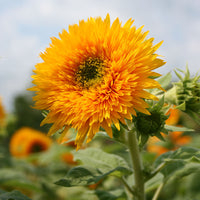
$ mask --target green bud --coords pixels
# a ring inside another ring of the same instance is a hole
[[[161,130],[164,126],[164,123],[167,118],[167,116],[166,116],[162,113],[154,111],[153,112],[152,110],[151,115],[146,115],[142,113],[138,113],[138,116],[136,118],[136,123],[135,123],[137,130],[142,134],[154,136],[156,132],[161,131]]]
[[[164,140],[164,139],[161,134],[161,132],[168,133],[164,126],[165,126],[165,122],[168,117],[163,113],[165,113],[163,108],[164,102],[164,98],[165,97],[161,98],[157,104],[151,105],[149,109],[148,109],[151,114],[152,115],[147,115],[142,113],[138,113],[136,117],[134,117],[134,121],[135,127],[137,131],[138,137],[140,142],[140,146],[143,146],[147,141],[150,135],[151,136],[155,136],[162,140]]]
[[[168,91],[165,94],[165,100],[166,100],[177,105],[180,105],[184,103],[186,104],[186,110],[188,106],[189,109],[191,107],[189,106],[196,104],[196,105],[200,103],[200,76],[197,75],[193,78],[190,77],[190,73],[188,69],[188,67],[186,67],[186,71],[184,71],[177,69],[185,75],[184,77],[179,73],[176,70],[175,72],[178,77],[180,80],[179,82],[175,82],[173,87]],[[194,107],[193,105],[194,111],[200,110],[200,107],[198,106]]]
[[[173,83],[173,87],[165,93],[165,101],[172,104],[177,105],[177,108],[183,111],[188,114],[198,123],[200,123],[200,120],[198,115],[200,114],[200,75],[196,74],[196,76],[192,78],[191,76],[190,78],[190,73],[188,68],[186,65],[186,69],[185,71],[178,69],[184,76],[183,76],[179,73],[176,70],[175,72],[180,81]]]

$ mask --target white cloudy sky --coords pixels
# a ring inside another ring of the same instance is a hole
[[[76,23],[81,19],[86,19],[91,16],[100,16],[105,17],[108,12],[113,20],[117,17],[123,22],[131,18],[135,19],[136,28],[145,25],[144,30],[150,30],[149,37],[155,37],[155,43],[164,39],[164,43],[157,53],[164,55],[167,64],[157,71],[163,74],[172,70],[176,67],[184,69],[187,62],[192,73],[200,69],[200,65],[198,61],[200,54],[200,0],[119,0],[22,0],[18,1],[14,0],[0,0],[0,94],[3,98],[3,102],[9,112],[12,108],[12,104],[13,98],[16,94],[24,92],[30,85],[31,80],[30,75],[35,64],[40,61],[39,52],[44,50],[50,44],[50,37],[55,36],[57,37],[59,32],[63,29],[67,29],[68,25]]]

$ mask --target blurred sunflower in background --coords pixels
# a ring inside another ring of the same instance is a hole
[[[160,84],[150,77],[156,77],[161,76],[157,73],[151,71],[162,66],[165,62],[159,58],[155,52],[163,42],[153,45],[154,38],[146,39],[148,31],[143,32],[141,27],[138,29],[132,25],[134,20],[130,19],[122,26],[118,18],[111,24],[109,14],[104,20],[100,17],[96,18],[90,18],[86,21],[82,20],[77,24],[69,26],[69,31],[64,30],[59,34],[60,39],[53,37],[50,46],[45,52],[40,55],[44,62],[36,64],[35,75],[32,76],[35,86],[28,90],[36,91],[35,102],[35,108],[48,111],[48,113],[42,123],[42,125],[48,123],[53,124],[49,131],[49,135],[53,134],[64,127],[61,138],[65,136],[70,126],[78,131],[75,142],[78,150],[87,136],[87,142],[90,142],[101,126],[112,138],[112,123],[119,131],[120,127],[120,122],[125,123],[124,119],[132,119],[132,115],[136,115],[136,110],[146,114],[150,114],[147,109],[148,105],[143,99],[159,100],[144,89],[161,88]]]
[[[174,105],[170,108],[169,109],[166,114],[167,115],[169,115],[168,119],[164,122],[168,125],[177,125],[179,121],[180,117],[181,114],[179,109],[176,109],[176,106]]]
[[[147,144],[147,151],[150,152],[155,153],[157,157],[158,156],[169,151],[174,150],[191,142],[192,137],[188,135],[184,135],[184,132],[180,131],[176,131],[172,132],[169,132],[169,135],[163,134],[162,135],[165,140],[165,143],[164,141],[160,141],[157,137],[154,136],[150,138]],[[177,107],[173,106],[167,111],[166,115],[169,115],[169,118],[164,122],[168,125],[179,126],[178,123],[180,119],[181,113],[181,111],[175,108]]]
[[[6,116],[5,111],[3,106],[1,96],[0,99],[0,127],[4,126],[5,124],[5,118]]]
[[[41,152],[46,150],[51,146],[52,142],[52,140],[43,133],[41,132],[28,127],[23,127],[15,132],[11,138],[9,147],[11,155],[15,157],[26,157],[33,153]]]

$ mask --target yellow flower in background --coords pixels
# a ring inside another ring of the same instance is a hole
[[[147,144],[147,151],[150,152],[154,153],[158,156],[164,153],[169,151],[178,149],[178,148],[187,144],[191,142],[192,139],[191,136],[185,135],[180,131],[176,131],[174,132],[170,132],[169,135],[164,135],[163,133],[163,137],[164,137],[166,141],[165,142],[161,141],[156,137],[155,136],[151,137]]]
[[[72,153],[68,152],[66,153],[64,153],[61,158],[62,158],[63,161],[68,164],[72,165],[76,165],[77,163],[78,162],[74,161],[74,157]]]
[[[166,114],[167,115],[169,115],[169,118],[164,122],[168,125],[176,125],[178,123],[180,116],[180,110],[176,109],[174,105],[172,108],[170,108]]]
[[[6,116],[4,108],[2,104],[2,100],[0,96],[0,127],[4,125],[5,121],[5,116]]]
[[[18,157],[25,157],[33,153],[35,153],[47,150],[50,146],[52,142],[52,140],[41,132],[27,127],[23,127],[15,132],[12,137],[10,141],[10,152],[13,156]]]
[[[149,31],[143,32],[141,26],[138,30],[133,24],[133,20],[129,19],[123,26],[118,18],[111,24],[109,14],[104,20],[100,18],[90,18],[86,21],[82,20],[77,24],[70,26],[68,32],[65,30],[59,34],[60,38],[52,38],[52,42],[45,52],[40,55],[44,62],[36,64],[35,75],[32,76],[35,86],[29,90],[36,91],[35,101],[35,108],[50,111],[41,124],[51,123],[53,124],[48,134],[52,135],[58,130],[64,127],[63,137],[71,126],[78,131],[76,139],[77,149],[80,148],[86,137],[88,143],[99,130],[100,127],[104,128],[110,137],[112,137],[112,131],[111,124],[113,123],[120,130],[119,122],[125,123],[124,119],[132,119],[132,115],[136,115],[136,110],[143,113],[150,114],[147,110],[148,105],[143,99],[158,99],[144,89],[160,88],[159,83],[150,77],[160,75],[151,71],[163,65],[164,61],[158,58],[158,56],[155,52],[161,44],[153,45],[154,38],[145,39]]]
[[[165,142],[163,142],[158,138],[155,136],[154,136],[150,138],[147,144],[147,151],[153,153],[157,154],[155,155],[158,156],[171,150],[163,146],[163,143]],[[165,138],[166,138],[166,135],[164,134],[161,135]]]

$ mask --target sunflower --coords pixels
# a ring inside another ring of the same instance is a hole
[[[10,152],[13,156],[18,157],[25,157],[33,153],[35,153],[47,150],[50,146],[52,142],[52,140],[41,132],[27,127],[23,127],[15,132],[11,138],[10,143]]]
[[[71,126],[78,131],[75,142],[78,150],[87,136],[87,142],[90,142],[101,126],[111,138],[112,136],[112,123],[119,131],[120,127],[120,122],[125,123],[125,119],[132,120],[132,115],[136,115],[136,110],[143,113],[150,114],[147,110],[148,105],[143,99],[150,99],[157,100],[157,98],[144,89],[160,88],[160,84],[151,77],[159,76],[159,74],[151,71],[163,65],[164,61],[159,58],[155,52],[163,42],[153,45],[154,38],[145,39],[149,31],[143,32],[141,26],[138,30],[133,24],[133,20],[129,19],[123,26],[117,17],[111,25],[109,14],[104,20],[100,17],[96,18],[90,18],[86,21],[82,20],[77,24],[68,27],[68,31],[64,30],[59,34],[60,39],[53,37],[52,42],[45,52],[39,55],[44,61],[36,65],[35,73],[32,77],[34,86],[29,90],[36,91],[35,101],[35,108],[49,111],[46,117],[42,122],[41,125],[48,123],[53,124],[49,131],[49,135],[53,134],[58,130],[64,127],[62,134],[63,137]]]

